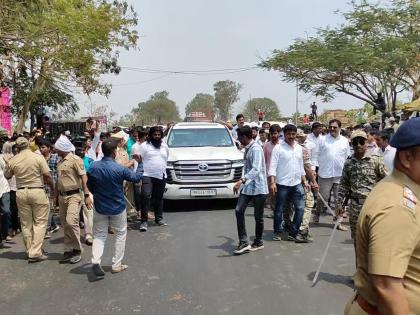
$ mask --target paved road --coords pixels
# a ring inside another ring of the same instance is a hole
[[[286,315],[303,314],[324,315],[341,314],[346,301],[352,292],[350,277],[354,271],[353,249],[349,239],[349,233],[337,233],[316,287],[311,287],[311,281],[331,231],[327,224],[311,229],[316,241],[312,244],[297,244],[284,241],[272,242],[272,219],[266,219],[265,249],[237,257],[230,254],[237,244],[236,225],[233,209],[218,210],[213,207],[211,211],[204,209],[197,211],[172,211],[165,215],[170,226],[163,228],[151,226],[148,232],[142,234],[137,230],[129,230],[125,262],[129,265],[129,269],[120,275],[108,272],[104,280],[93,281],[89,263],[90,249],[86,248],[82,262],[76,265],[59,265],[58,260],[61,256],[62,231],[55,233],[52,239],[47,242],[45,248],[50,254],[51,261],[28,265],[24,259],[23,247],[19,237],[10,248],[0,249],[0,278],[2,289],[0,293],[0,310],[1,315],[16,314],[173,314],[242,314]],[[247,224],[249,234],[253,235],[253,219],[251,209],[248,209]],[[111,251],[109,247],[102,263],[110,270]],[[181,210],[197,207],[197,203],[181,206]],[[330,221],[331,217],[324,217],[323,223]]]

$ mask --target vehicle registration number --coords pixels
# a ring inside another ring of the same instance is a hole
[[[217,193],[216,189],[191,189],[191,191],[190,193],[192,197],[196,197],[211,196],[216,196],[217,194]]]

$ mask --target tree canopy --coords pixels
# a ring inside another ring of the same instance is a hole
[[[283,74],[285,81],[298,83],[299,88],[304,91],[322,97],[325,102],[334,98],[337,93],[345,93],[372,105],[378,109],[376,102],[378,92],[382,92],[390,109],[394,110],[397,103],[398,94],[406,90],[411,90],[414,100],[420,96],[420,55],[419,51],[420,35],[420,5],[417,1],[409,0],[393,0],[391,6],[379,6],[364,0],[360,2],[352,1],[352,11],[344,14],[345,24],[337,28],[325,28],[318,31],[316,36],[297,40],[285,50],[275,50],[271,57],[261,62],[260,66],[266,69],[271,69],[279,71]]]
[[[280,112],[278,107],[276,103],[272,99],[268,98],[252,98],[244,105],[243,113],[247,120],[254,121],[258,121],[258,115],[259,111],[263,111],[265,114],[264,120],[269,120],[274,121],[280,119]]]
[[[0,76],[2,80],[13,81],[13,77],[18,69],[24,66],[32,80],[28,95],[21,106],[17,130],[21,131],[29,111],[40,102],[38,95],[43,93],[48,86],[53,86],[59,91],[71,94],[75,89],[80,88],[87,94],[96,93],[107,95],[110,91],[110,86],[101,82],[100,77],[107,72],[117,74],[121,71],[117,63],[120,47],[127,49],[135,47],[138,39],[137,33],[133,28],[137,23],[137,17],[132,7],[128,7],[127,0],[50,0],[28,1],[3,0],[0,5]]]
[[[185,113],[187,117],[191,112],[199,111],[210,112],[214,112],[214,97],[209,94],[199,93],[195,95],[195,96],[187,105],[185,109]]]
[[[132,109],[131,114],[126,115],[121,118],[120,123],[122,125],[146,125],[165,124],[169,122],[177,122],[181,120],[180,118],[179,111],[174,101],[169,99],[169,93],[166,91],[161,91],[154,94],[145,102],[139,103],[137,107]]]
[[[219,81],[215,83],[213,87],[215,92],[215,105],[216,115],[217,119],[226,120],[230,119],[232,112],[232,107],[235,102],[239,100],[238,94],[242,87],[242,85],[238,83],[228,80],[223,81]]]

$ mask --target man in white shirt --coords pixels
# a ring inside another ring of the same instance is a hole
[[[319,152],[319,145],[321,141],[324,136],[322,134],[322,124],[318,122],[314,122],[312,125],[312,133],[308,135],[307,140],[307,141],[311,143],[310,148],[311,146],[311,151],[310,158],[313,166],[317,169],[319,166],[317,159]]]
[[[139,131],[136,140],[131,149],[131,154],[133,158],[134,162],[134,164],[133,171],[136,172],[138,167],[138,163],[135,158],[135,157],[140,159],[140,150],[141,144],[145,142],[147,137],[147,132],[143,131]],[[134,183],[134,197],[136,209],[138,213],[138,215],[141,215],[141,203],[142,197],[141,193],[142,181],[138,182],[140,183]],[[150,214],[148,214],[148,215],[150,219]]]
[[[390,146],[389,143],[390,137],[390,133],[385,131],[383,131],[378,134],[379,135],[375,135],[375,139],[378,146],[378,150],[375,153],[383,157],[386,168],[386,172],[388,176],[393,171],[394,165],[394,161],[396,153],[396,149]]]
[[[150,128],[147,141],[141,144],[139,150],[139,154],[142,159],[144,170],[144,175],[142,183],[142,194],[141,217],[140,231],[147,231],[148,210],[152,208],[155,213],[155,223],[159,226],[164,226],[168,225],[163,220],[163,195],[165,190],[166,180],[166,169],[169,152],[169,148],[163,140],[163,132],[162,128],[158,126]]]
[[[5,162],[3,159],[3,155],[0,155],[0,214],[1,214],[0,218],[1,220],[0,225],[1,229],[0,234],[0,248],[3,239],[7,241],[11,241],[11,237],[9,235],[9,230],[11,223],[10,199],[10,187],[8,181],[4,175]]]
[[[319,165],[318,175],[319,179],[318,183],[319,187],[319,192],[326,202],[329,198],[331,190],[333,188],[334,200],[337,200],[338,196],[338,184],[339,184],[346,159],[351,155],[349,142],[346,137],[340,135],[341,127],[341,122],[337,119],[332,119],[329,123],[329,134],[322,138],[319,144],[319,149],[315,158]],[[318,198],[317,203],[317,209],[314,218],[314,223],[319,223],[319,218],[325,204]],[[345,229],[342,225],[340,229]]]
[[[243,114],[238,114],[236,117],[236,119],[237,125],[233,127],[233,128],[231,132],[232,133],[232,137],[236,140],[238,139],[237,132],[238,128],[245,126],[245,119]]]
[[[306,189],[310,189],[306,180],[305,175],[303,159],[303,148],[295,141],[297,130],[296,126],[289,124],[284,127],[283,131],[285,136],[285,141],[275,146],[273,150],[268,174],[270,182],[270,192],[276,195],[276,205],[274,215],[273,240],[280,241],[282,232],[281,227],[283,212],[285,205],[290,198],[294,206],[295,212],[291,228],[288,236],[288,240],[293,241],[297,241],[299,229],[303,218],[304,210],[304,189],[302,183]]]

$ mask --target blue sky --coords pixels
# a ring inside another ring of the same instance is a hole
[[[250,67],[258,63],[260,59],[269,56],[272,50],[285,48],[292,43],[295,38],[313,35],[317,27],[336,26],[343,22],[342,16],[333,12],[348,9],[347,1],[333,0],[178,0],[130,0],[139,16],[138,30],[140,35],[139,49],[121,53],[120,64],[127,67],[161,69],[175,71],[220,69]],[[216,81],[229,79],[243,84],[240,99],[234,106],[234,114],[240,112],[245,102],[251,97],[270,97],[277,103],[283,115],[291,115],[295,110],[296,89],[292,84],[282,82],[279,73],[257,70],[230,74],[201,76],[173,74],[159,79],[163,75],[136,72],[125,69],[118,76],[108,76],[104,78],[114,85],[109,99],[98,96],[91,97],[94,104],[105,104],[121,115],[127,113],[140,102],[147,100],[155,91],[168,90],[170,98],[176,102],[183,117],[186,104],[198,93],[213,93],[213,85]],[[359,100],[346,96],[339,96],[332,102],[324,104],[310,95],[299,93],[299,112],[309,112],[309,103],[316,100],[320,109],[355,108],[362,106]],[[81,115],[88,113],[89,103],[85,97],[78,96],[82,104]]]

